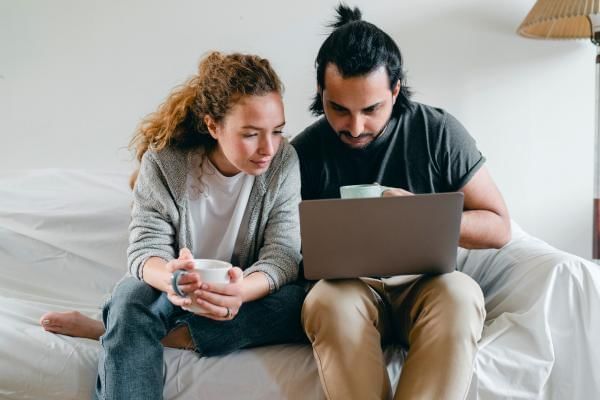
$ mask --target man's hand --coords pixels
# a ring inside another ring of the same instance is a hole
[[[386,187],[382,192],[382,197],[390,197],[407,196],[411,196],[415,194],[413,193],[408,191],[400,188]]]

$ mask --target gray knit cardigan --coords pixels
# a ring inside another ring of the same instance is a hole
[[[245,275],[261,270],[268,277],[271,293],[285,284],[297,279],[301,257],[298,206],[300,199],[300,178],[298,158],[292,146],[284,139],[267,171],[255,179],[234,248],[232,263],[243,269]],[[191,152],[171,147],[158,151],[147,151],[143,157],[134,191],[134,198],[129,229],[128,263],[130,274],[141,280],[143,275],[142,267],[147,259],[153,256],[159,257],[167,261],[176,258],[180,248],[188,247],[194,255],[193,241],[191,237],[186,188],[186,178],[191,166]]]

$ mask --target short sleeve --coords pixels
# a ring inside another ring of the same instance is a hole
[[[445,117],[440,128],[441,130],[436,150],[438,167],[444,179],[448,191],[457,191],[464,187],[481,167],[485,162],[485,158],[477,147],[476,142],[466,129],[456,118],[445,112]]]

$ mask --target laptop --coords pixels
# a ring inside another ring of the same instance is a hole
[[[304,272],[305,278],[310,280],[367,277],[381,277],[411,274],[441,274],[455,270],[461,219],[463,208],[463,194],[459,192],[452,193],[424,194],[411,196],[345,199],[305,200],[299,204]]]

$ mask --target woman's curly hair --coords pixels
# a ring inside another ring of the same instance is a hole
[[[216,145],[216,141],[211,137],[203,118],[208,115],[216,122],[220,122],[236,102],[244,96],[255,95],[263,95],[273,92],[282,93],[283,87],[281,81],[267,60],[257,56],[237,53],[225,54],[214,51],[203,57],[198,66],[198,73],[173,90],[164,103],[154,112],[144,118],[137,129],[130,143],[130,147],[135,153],[136,158],[139,163],[147,150],[159,151],[168,146],[176,146],[184,148],[204,147],[208,152]],[[131,175],[130,185],[133,189],[139,169]]]

